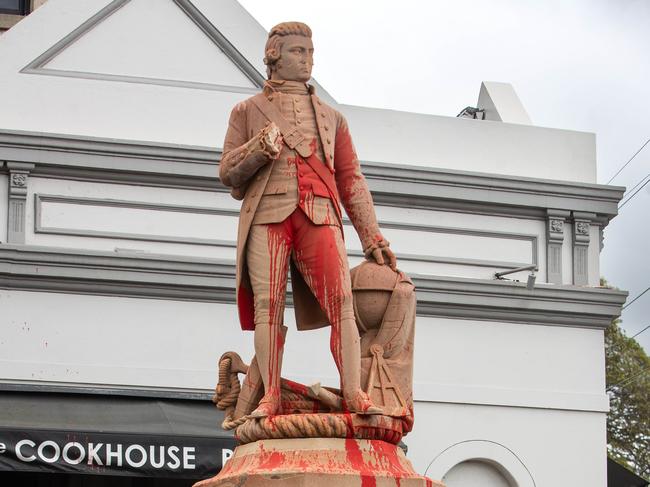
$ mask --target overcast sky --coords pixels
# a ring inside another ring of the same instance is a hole
[[[650,137],[650,0],[548,0],[535,2],[522,0],[462,0],[450,1],[382,0],[309,2],[302,0],[239,0],[266,29],[284,20],[298,20],[308,23],[314,32],[315,56],[314,77],[341,103],[453,116],[468,105],[475,106],[481,81],[499,81],[512,83],[535,125],[592,132],[597,134],[598,182],[604,184]],[[605,231],[605,247],[601,255],[601,274],[611,285],[630,291],[628,302],[650,286],[650,182],[625,206]],[[630,337],[650,324],[650,290],[623,312],[623,326]],[[631,188],[650,173],[650,143],[611,183]],[[636,338],[650,352],[650,329]]]

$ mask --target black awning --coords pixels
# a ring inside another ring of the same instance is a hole
[[[607,458],[607,483],[608,487],[646,487],[650,483],[637,475],[610,458]]]
[[[159,477],[204,478],[215,474],[220,470],[223,458],[230,454],[236,443],[231,433],[222,430],[223,413],[217,410],[209,400],[196,400],[34,392],[0,392],[0,470]]]

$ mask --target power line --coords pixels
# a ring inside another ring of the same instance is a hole
[[[606,184],[608,184],[627,166],[643,149],[650,141],[650,137],[634,154],[610,179]]]
[[[629,338],[635,338],[641,334],[648,329],[650,329],[650,324],[648,325],[640,331],[636,333],[636,334]]]
[[[627,190],[626,192],[629,193],[633,191],[642,183],[649,177],[650,177],[650,173],[649,173],[638,182],[637,183],[635,186]]]
[[[627,377],[617,384],[612,385],[607,388],[607,392],[611,391],[614,387],[623,387],[632,383],[650,371],[650,365],[640,371]]]
[[[618,210],[622,209],[622,207],[626,204],[638,193],[650,182],[650,177],[649,179],[650,174],[644,178],[644,179],[648,178],[641,187],[638,188],[635,192],[619,205]]]
[[[648,287],[642,292],[638,295],[631,301],[624,306],[623,305],[622,310],[626,309],[628,307],[632,304],[642,296],[648,291],[650,290],[650,287]]]

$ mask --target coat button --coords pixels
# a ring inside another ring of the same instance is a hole
[[[251,209],[251,208],[249,205],[246,209],[246,213],[250,213]]]
[[[326,131],[330,130],[329,129],[329,128],[326,124],[324,127],[325,132]]]
[[[326,118],[324,117],[326,116],[324,112],[321,112],[320,114],[322,118]]]
[[[273,95],[269,95],[268,98],[269,101],[272,101],[273,99]]]
[[[327,140],[327,144],[331,144],[331,139],[328,138]]]

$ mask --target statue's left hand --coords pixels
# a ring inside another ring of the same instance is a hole
[[[389,247],[389,243],[385,240],[380,240],[377,244],[373,246],[375,248],[367,249],[371,252],[366,251],[366,257],[368,258],[372,257],[372,258],[377,264],[382,265],[386,264],[394,271],[398,270],[396,264],[397,260],[395,255]]]

